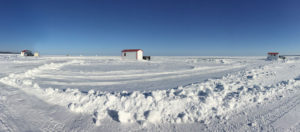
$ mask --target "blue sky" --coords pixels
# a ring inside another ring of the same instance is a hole
[[[40,52],[43,54],[106,55],[120,55],[121,49],[134,48],[138,48],[143,49],[146,55],[247,55],[264,55],[269,51],[277,51],[287,54],[291,54],[300,53],[300,0],[294,0],[192,0],[18,0],[0,0],[0,51],[19,51],[23,49],[29,49]]]

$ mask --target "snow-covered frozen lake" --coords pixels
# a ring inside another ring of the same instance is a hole
[[[118,56],[88,56],[58,56],[24,57],[17,55],[0,55],[0,112],[0,131],[135,131],[180,131],[184,130],[193,131],[216,131],[220,130],[231,131],[268,131],[276,130],[299,131],[300,125],[300,96],[300,57],[289,57],[287,61],[265,61],[265,57],[238,57],[196,56],[176,57],[154,56],[151,61],[135,61],[123,60]]]
[[[39,70],[37,74],[31,74],[30,78],[34,82],[38,82],[38,84],[44,88],[52,87],[62,89],[71,88],[75,88],[83,91],[87,91],[91,89],[105,91],[132,91],[136,90],[140,91],[144,91],[175,88],[179,86],[186,85],[204,80],[208,78],[214,78],[221,77],[226,73],[233,72],[244,68],[250,64],[254,64],[258,61],[263,63],[263,60],[257,60],[257,58],[250,58],[246,59],[241,57],[229,57],[225,58],[219,57],[152,57],[152,61],[125,61],[120,59],[120,57],[52,57],[30,58],[10,57],[7,61],[11,60],[14,62],[6,65],[12,65],[12,67],[19,67],[16,69],[32,69],[43,65],[43,69]],[[58,65],[63,65],[58,69],[52,69]],[[48,65],[52,63],[54,65]]]

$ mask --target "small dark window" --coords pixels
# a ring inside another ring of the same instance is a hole
[[[126,56],[126,53],[124,53],[124,56]]]

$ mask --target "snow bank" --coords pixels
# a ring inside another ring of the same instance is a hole
[[[203,62],[207,63],[222,64],[228,64],[233,63],[229,60],[231,59],[226,59],[212,58],[193,58],[186,60],[186,62],[191,63],[199,63]]]
[[[235,74],[229,74],[219,79],[210,79],[202,83],[193,84],[183,87],[179,87],[174,89],[143,92],[138,91],[130,92],[125,91],[121,92],[106,92],[90,90],[87,94],[76,89],[69,89],[61,90],[53,88],[41,88],[38,83],[34,83],[31,79],[34,75],[39,73],[44,70],[56,70],[64,66],[76,63],[80,64],[80,61],[70,61],[70,62],[46,64],[37,68],[28,71],[22,74],[13,74],[0,80],[1,82],[21,89],[28,93],[36,96],[49,103],[64,106],[74,112],[87,113],[93,116],[93,120],[96,125],[100,125],[103,119],[108,118],[123,123],[131,123],[135,122],[141,124],[148,123],[181,123],[204,122],[211,118],[226,118],[225,113],[232,110],[241,108],[247,105],[264,102],[262,101],[275,97],[286,90],[292,89],[300,86],[300,79],[296,78],[288,80],[281,81],[271,85],[265,84],[262,80],[271,80],[277,76],[277,72],[274,72],[270,66],[261,66],[255,69],[242,71]]]

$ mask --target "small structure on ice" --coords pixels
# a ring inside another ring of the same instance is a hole
[[[269,52],[268,55],[267,60],[278,60],[279,56],[279,53],[277,52]]]
[[[143,56],[143,60],[147,60],[150,61],[151,60],[151,56]]]
[[[35,57],[39,57],[40,56],[39,52],[35,52],[34,55]]]
[[[29,50],[25,50],[21,51],[21,56],[34,56],[34,54]]]
[[[122,58],[122,59],[126,59],[139,60],[143,60],[143,50],[139,49],[124,49],[126,50],[122,50],[122,56],[121,54]]]

